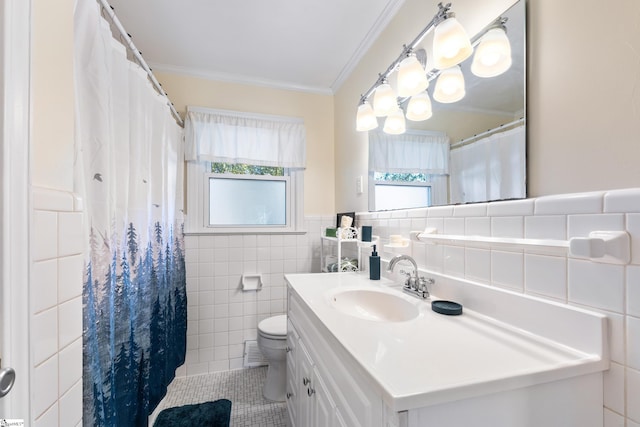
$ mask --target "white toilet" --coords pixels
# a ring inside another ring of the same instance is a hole
[[[258,337],[257,342],[260,350],[268,362],[268,370],[266,380],[263,386],[263,396],[267,399],[273,401],[285,401],[286,389],[286,375],[287,319],[286,315],[278,315],[262,320],[258,325]]]

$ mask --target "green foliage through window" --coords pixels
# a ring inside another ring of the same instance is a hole
[[[428,175],[420,173],[384,173],[374,172],[374,181],[382,181],[405,182],[427,182]]]
[[[212,173],[223,173],[247,175],[257,175],[280,176],[284,176],[284,168],[280,167],[272,167],[242,164],[220,163],[212,163],[211,170]]]

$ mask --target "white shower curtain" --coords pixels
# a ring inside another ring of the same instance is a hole
[[[491,135],[459,148],[452,149],[450,153],[450,169],[451,203],[464,203],[521,198],[526,197],[526,180],[525,163],[526,159],[525,126],[519,127]]]
[[[156,407],[174,376],[176,367],[184,362],[186,346],[186,297],[181,205],[182,201],[182,130],[171,116],[165,99],[153,90],[144,71],[127,60],[124,47],[115,40],[95,0],[77,0],[74,18],[75,39],[74,66],[76,90],[76,185],[85,202],[88,252],[86,258],[83,314],[84,364],[84,424],[99,426],[146,426],[148,414]]]

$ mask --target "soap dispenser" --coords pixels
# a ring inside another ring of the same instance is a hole
[[[373,249],[370,257],[369,258],[369,275],[371,280],[380,280],[380,258],[376,249],[376,245],[373,245]]]

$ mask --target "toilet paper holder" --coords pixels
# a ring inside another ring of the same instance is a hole
[[[241,288],[243,292],[257,291],[262,288],[262,274],[243,274],[241,281]]]

